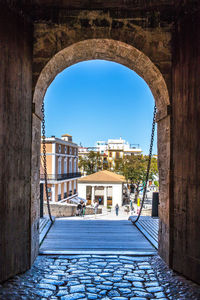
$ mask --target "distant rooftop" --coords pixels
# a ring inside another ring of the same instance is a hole
[[[81,178],[77,181],[81,183],[82,182],[116,182],[121,183],[126,181],[124,176],[116,174],[116,173],[108,171],[109,170],[103,170],[87,176]]]
[[[72,137],[72,136],[68,134],[64,134],[64,135],[61,136],[63,137]]]
[[[62,134],[62,140],[70,142],[72,142],[72,136],[68,134],[64,134],[63,136]]]

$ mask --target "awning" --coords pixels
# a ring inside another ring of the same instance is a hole
[[[85,205],[87,202],[87,200],[83,198],[79,197],[74,197],[69,200],[75,203],[78,204],[82,201],[80,200],[84,201]]]

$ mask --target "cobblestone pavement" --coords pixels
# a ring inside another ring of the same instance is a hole
[[[116,255],[68,255],[58,256],[53,255],[49,256],[39,256],[30,271],[15,277],[0,285],[0,299],[10,300],[29,299],[59,299],[63,300],[84,299],[102,299],[107,300],[111,299],[120,300],[124,300],[128,299],[135,300],[158,299],[162,300],[167,299],[185,299],[189,300],[194,299],[200,299],[200,286],[188,281],[169,270],[159,256],[149,257],[140,257]]]

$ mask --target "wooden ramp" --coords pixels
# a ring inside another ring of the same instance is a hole
[[[141,216],[136,224],[136,226],[144,235],[154,246],[157,250],[158,248],[158,240],[159,222],[159,218],[153,218],[149,216]],[[129,219],[133,222],[135,219],[135,217],[130,217]]]
[[[144,236],[130,221],[126,220],[113,221],[109,220],[62,220],[56,219],[54,224],[51,228],[43,242],[40,249],[40,254],[113,254],[142,255],[154,255],[157,253],[155,249],[151,244]]]

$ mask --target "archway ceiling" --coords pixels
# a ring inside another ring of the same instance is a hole
[[[44,96],[48,87],[57,75],[66,68],[74,64],[85,60],[98,59],[103,59],[119,63],[133,70],[147,82],[153,94],[159,111],[162,111],[169,103],[169,97],[167,87],[163,77],[161,73],[146,55],[132,46],[119,41],[108,39],[91,39],[75,43],[54,55],[50,61],[46,65],[41,72],[36,85],[33,98],[33,102],[35,102],[37,114],[40,115],[40,111]]]
[[[8,1],[8,2],[17,4],[24,8],[28,7],[37,8],[48,8],[50,7],[76,9],[94,9],[111,8],[126,9],[130,9],[134,10],[139,9],[158,8],[170,6],[174,6],[177,2],[177,0],[150,0],[152,1],[146,0],[125,0],[127,1],[121,0],[100,0],[102,1],[96,0],[83,0],[85,1],[77,0],[29,0],[31,1],[23,0],[20,1],[18,0],[10,1]]]
[[[54,22],[60,21],[60,14],[65,14],[70,12],[68,11],[89,10],[109,10],[121,17],[124,17],[132,15],[133,13],[138,14],[155,13],[160,12],[163,18],[171,19],[174,15],[174,11],[180,6],[180,2],[176,0],[125,0],[127,1],[121,0],[81,0],[28,0],[7,0],[11,7],[22,10],[25,15],[29,16],[33,21],[44,20],[48,20]],[[121,15],[125,13],[124,16]]]

